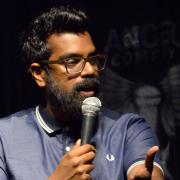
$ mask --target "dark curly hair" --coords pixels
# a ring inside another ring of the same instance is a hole
[[[28,67],[31,63],[36,62],[40,63],[42,59],[48,59],[51,53],[50,49],[48,48],[47,39],[48,37],[54,33],[72,32],[73,33],[82,33],[87,30],[88,30],[88,19],[86,15],[83,11],[72,8],[68,6],[61,6],[59,7],[55,7],[37,17],[34,21],[30,23],[26,30],[21,34],[20,39],[21,54],[23,62],[24,62]]]

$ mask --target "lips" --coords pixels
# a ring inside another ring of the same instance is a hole
[[[92,78],[88,78],[86,79],[82,82],[78,84],[76,84],[75,91],[79,93],[77,94],[80,94],[80,96],[88,97],[93,96],[98,93],[99,85],[99,81],[96,79]]]
[[[80,90],[78,91],[81,96],[87,96],[85,97],[93,96],[94,95],[96,90],[95,89],[97,88],[93,87],[87,87],[87,86],[83,88],[78,89]]]
[[[95,92],[94,94],[94,91],[89,91],[91,90],[87,91],[88,90],[84,91],[79,91],[79,94],[82,96],[87,97],[94,96]]]

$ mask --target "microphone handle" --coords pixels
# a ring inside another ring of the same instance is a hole
[[[96,116],[88,115],[83,115],[83,118],[81,132],[81,145],[88,144],[90,144],[91,137],[92,137],[95,124],[95,122]]]

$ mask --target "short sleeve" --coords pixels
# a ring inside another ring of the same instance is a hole
[[[149,148],[155,145],[158,145],[158,142],[154,132],[153,131],[147,122],[142,118],[141,118],[137,115],[136,115],[131,119],[133,120],[129,121],[127,129],[126,141],[125,152],[124,160],[125,164],[125,168],[126,172],[131,165],[139,161],[141,161],[145,159],[146,152],[147,152]],[[159,156],[158,152],[154,160],[159,164],[160,164]]]

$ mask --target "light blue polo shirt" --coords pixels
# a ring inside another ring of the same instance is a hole
[[[69,129],[64,127],[53,119],[48,116],[42,106],[38,106],[38,107],[21,111],[0,120],[0,180],[47,180],[58,164],[65,153],[68,152],[75,141],[65,133],[63,133]],[[154,145],[157,145],[156,137],[149,126],[144,119],[134,114],[123,114],[123,115],[104,109],[99,114],[98,127],[96,132],[90,141],[96,146],[96,156],[94,160],[95,168],[91,174],[93,180],[125,180],[127,175],[128,169],[137,164],[138,163],[143,163],[145,155],[148,149]],[[155,165],[161,168],[158,156],[155,157]]]

